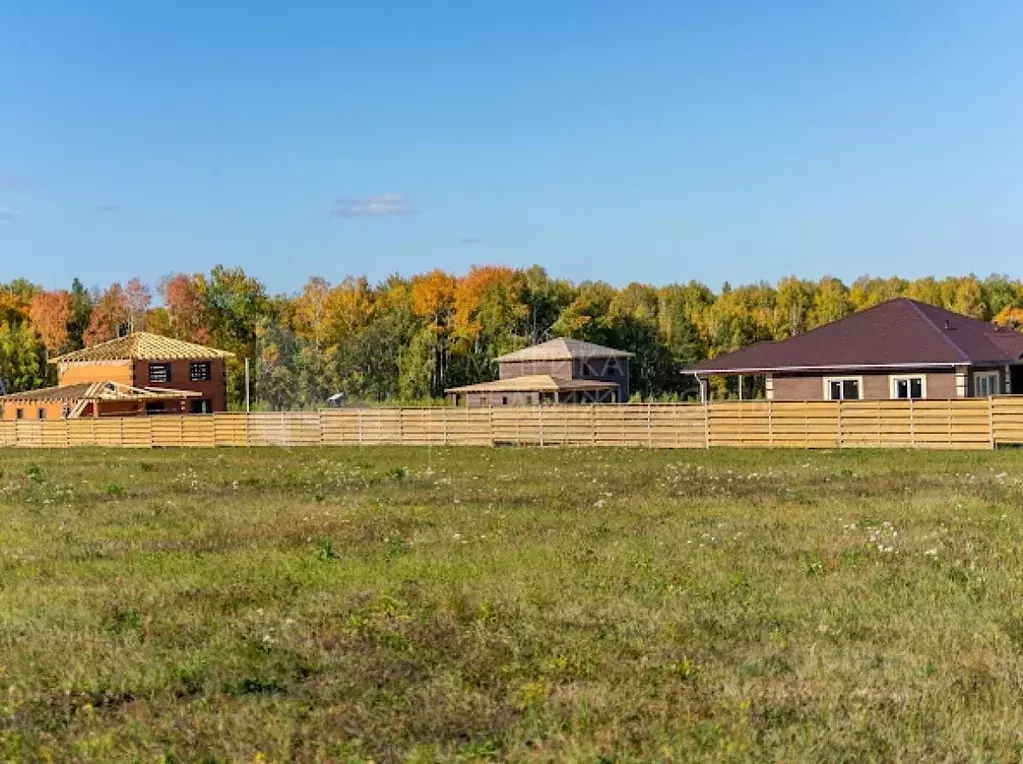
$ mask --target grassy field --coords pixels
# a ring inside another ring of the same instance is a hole
[[[354,448],[333,450],[2,452],[0,479],[0,753],[14,761],[661,761],[1003,761],[1023,758],[1023,513],[1023,455],[1018,453],[734,452]]]

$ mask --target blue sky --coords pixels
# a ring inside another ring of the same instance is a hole
[[[241,265],[275,291],[294,291],[310,276],[410,274],[437,266],[460,272],[473,263],[542,264],[554,275],[616,283],[702,280],[714,287],[797,274],[807,277],[1019,272],[1023,217],[1023,9],[1019,2],[604,2],[593,0],[490,2],[139,2],[135,1],[0,3],[0,282],[21,274],[53,287],[77,275],[89,284],[207,269],[214,264]]]

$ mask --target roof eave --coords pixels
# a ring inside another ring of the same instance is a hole
[[[797,372],[870,370],[928,368],[950,368],[966,366],[989,365],[997,365],[1006,363],[1006,361],[958,361],[946,362],[924,362],[849,364],[828,364],[785,366],[760,366],[725,368],[714,368],[694,367],[683,370],[682,374],[697,375],[760,374],[780,372]]]

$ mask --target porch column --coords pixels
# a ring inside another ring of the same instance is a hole
[[[773,374],[767,374],[765,381],[765,394],[767,400],[773,400],[774,393],[773,386]]]
[[[1004,393],[1007,395],[1012,394],[1011,375],[1011,365],[1006,364],[1004,368]]]
[[[969,396],[968,382],[969,376],[967,367],[957,367],[955,371],[956,397],[961,398],[965,398]]]
[[[743,387],[744,377],[740,374],[738,377],[738,384],[739,400],[742,401],[743,399]]]

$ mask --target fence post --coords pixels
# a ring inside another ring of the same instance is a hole
[[[844,444],[843,409],[845,404],[843,400],[839,400],[836,405],[837,405],[837,448],[843,448]]]
[[[915,412],[914,399],[909,397],[909,418],[911,447],[916,448],[915,427]]]
[[[538,406],[539,428],[539,435],[540,445],[542,448],[545,444],[544,418],[543,405]]]
[[[653,448],[652,435],[652,405],[648,400],[647,409],[647,448]]]
[[[995,431],[994,404],[994,396],[989,396],[988,401],[989,426],[990,438],[990,446],[993,451],[997,446]]]
[[[710,422],[709,412],[710,404],[709,400],[702,403],[702,407],[704,422],[705,448],[709,450],[711,441]]]

